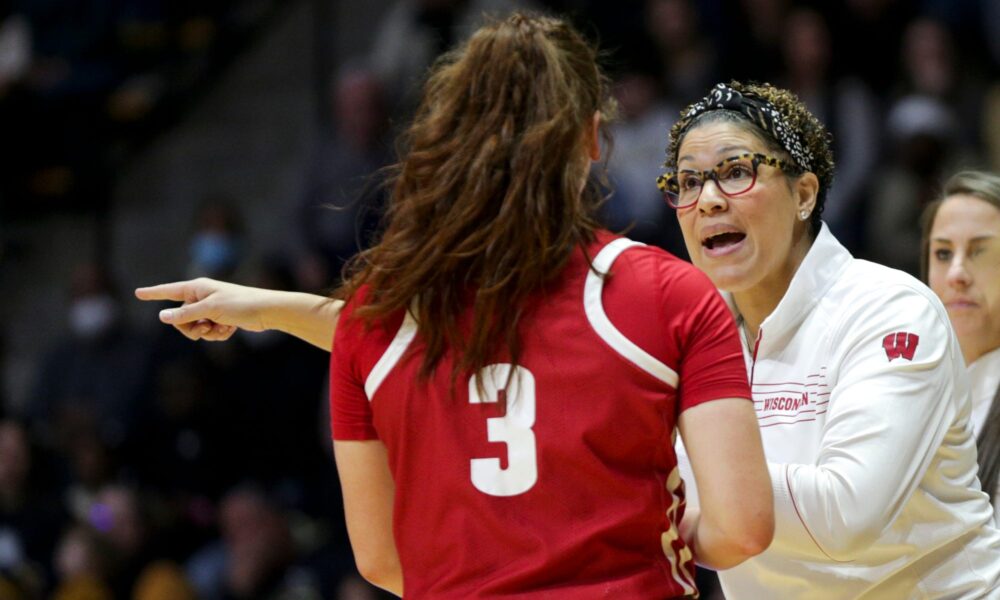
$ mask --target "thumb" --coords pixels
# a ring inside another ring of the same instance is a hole
[[[208,308],[204,300],[178,307],[161,310],[158,316],[162,322],[173,325],[178,325],[192,322],[207,318]]]

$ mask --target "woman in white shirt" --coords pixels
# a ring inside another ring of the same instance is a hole
[[[828,132],[792,93],[771,86],[734,83],[717,85],[706,98],[688,108],[671,131],[666,173],[658,180],[667,202],[675,210],[691,259],[723,292],[744,334],[747,366],[775,500],[775,536],[769,550],[719,575],[728,600],[775,598],[803,600],[884,599],[972,599],[1000,597],[1000,532],[994,527],[993,510],[977,479],[976,447],[970,421],[972,410],[962,353],[942,303],[927,286],[903,272],[853,258],[819,218],[834,171]],[[700,476],[696,467],[683,476],[691,489]]]
[[[985,491],[990,495],[1000,522],[1000,390],[1000,175],[982,172],[967,171],[956,174],[946,182],[941,199],[928,206],[924,215],[922,252],[923,272],[930,286],[942,300],[958,337],[971,381],[973,407],[972,421],[979,452],[979,477]]]

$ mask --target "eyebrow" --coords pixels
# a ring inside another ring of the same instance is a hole
[[[995,239],[998,237],[994,234],[987,234],[974,237],[969,240],[971,242],[980,242]],[[930,241],[942,243],[951,244],[954,242],[948,238],[939,237],[935,237]]]
[[[739,150],[745,152],[752,152],[748,147],[741,145],[731,145],[729,146],[725,146],[716,150],[716,154],[720,154],[736,150]],[[686,160],[692,160],[695,158],[691,155],[685,155],[680,157],[677,162],[679,163]]]

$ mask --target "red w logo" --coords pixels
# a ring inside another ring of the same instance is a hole
[[[920,338],[915,334],[904,332],[891,333],[883,339],[883,344],[887,357],[890,362],[894,359],[901,357],[912,361],[916,349]]]

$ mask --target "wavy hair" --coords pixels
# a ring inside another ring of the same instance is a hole
[[[365,302],[354,314],[371,324],[405,307],[416,317],[426,347],[421,373],[429,376],[449,348],[458,352],[452,377],[484,367],[504,349],[516,365],[521,349],[519,329],[529,298],[541,290],[561,271],[573,250],[593,240],[598,225],[594,215],[603,198],[594,186],[587,185],[590,161],[586,153],[595,112],[609,117],[614,109],[607,79],[597,65],[597,52],[579,33],[559,19],[516,13],[504,20],[492,22],[478,30],[463,46],[439,59],[431,71],[415,118],[398,142],[399,162],[391,168],[391,194],[384,232],[378,244],[355,257],[346,267],[344,284],[334,295],[349,299],[366,285]],[[459,317],[472,305],[471,325],[460,323]]]

